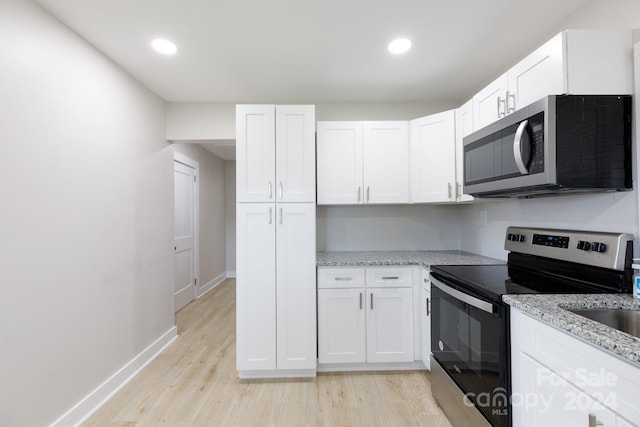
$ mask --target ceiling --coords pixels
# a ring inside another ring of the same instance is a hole
[[[35,0],[42,6],[164,99],[175,102],[283,103],[396,102],[465,100],[517,60],[557,32],[561,24],[588,0],[322,0]],[[157,37],[171,38],[178,46],[179,52],[172,57],[161,56],[150,49],[150,40]],[[403,56],[392,56],[385,48],[391,39],[401,36],[413,39],[413,48]]]

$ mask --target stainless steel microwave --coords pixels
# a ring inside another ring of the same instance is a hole
[[[530,197],[591,192],[622,191],[632,189],[631,135],[632,131],[632,100],[630,95],[551,95],[514,112],[498,121],[463,138],[464,193],[479,197]]]

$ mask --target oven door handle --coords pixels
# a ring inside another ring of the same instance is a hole
[[[465,293],[457,290],[446,285],[440,281],[431,276],[431,283],[438,288],[449,295],[458,300],[466,303],[474,307],[491,314],[495,313],[494,304],[481,300]]]

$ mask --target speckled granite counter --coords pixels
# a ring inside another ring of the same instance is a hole
[[[565,308],[576,309],[623,308],[640,310],[640,300],[635,299],[629,294],[565,295],[525,294],[527,295],[504,295],[503,300],[508,304],[534,317],[572,334],[586,341],[633,363],[640,367],[640,339],[600,323],[566,310]]]
[[[316,257],[318,266],[372,266],[395,265],[418,265],[426,267],[433,265],[468,264],[502,264],[506,262],[462,251],[453,250],[455,251],[363,251],[341,252],[318,252]]]

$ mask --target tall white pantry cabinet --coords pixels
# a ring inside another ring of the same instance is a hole
[[[236,105],[237,252],[237,288],[236,292],[237,366],[240,378],[280,377],[302,377],[315,376],[317,362],[316,333],[315,152],[315,107],[308,105]]]

